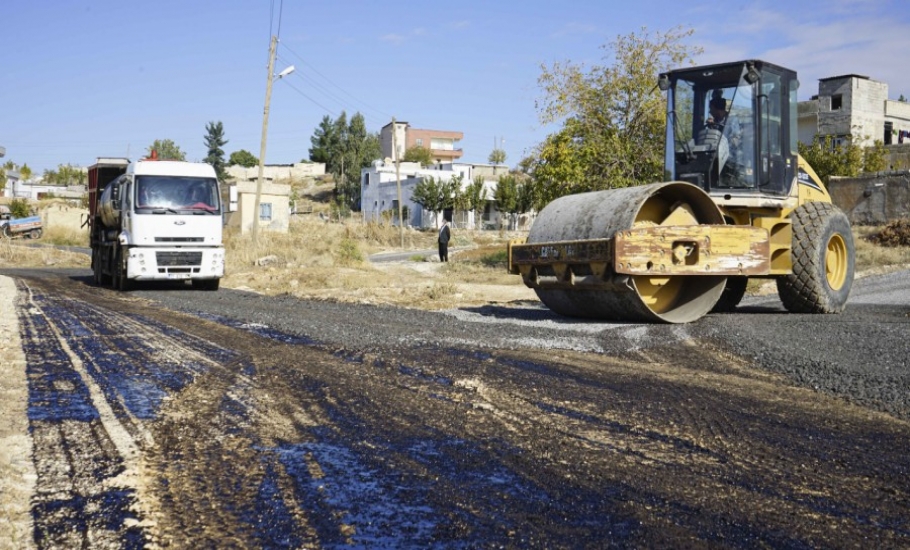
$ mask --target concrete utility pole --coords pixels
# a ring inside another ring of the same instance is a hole
[[[277,43],[277,36],[272,36],[270,43],[269,57],[267,73],[267,83],[263,119],[257,183],[254,205],[252,232],[252,242],[254,250],[258,250],[258,235],[260,212],[259,214],[263,182],[264,164],[266,152],[267,132],[269,116],[270,102],[273,80]]]
[[[397,126],[395,117],[392,117],[392,126],[393,152],[395,156],[396,176],[399,224],[400,228],[400,247],[404,249],[404,228],[403,211],[401,185],[400,174],[400,156],[397,145]]]

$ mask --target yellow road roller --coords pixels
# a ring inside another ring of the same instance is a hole
[[[797,153],[797,74],[793,71],[758,59],[737,62],[673,70],[659,75],[658,86],[667,96],[665,163],[667,182],[564,196],[549,203],[536,217],[526,241],[509,243],[508,266],[552,311],[565,316],[619,321],[689,323],[713,311],[731,311],[741,302],[749,278],[775,278],[779,296],[787,311],[802,313],[840,313],[846,305],[854,275],[854,243],[848,218],[833,203],[815,172]]]

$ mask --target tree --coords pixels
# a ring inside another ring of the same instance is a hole
[[[487,160],[492,164],[496,165],[504,163],[507,157],[506,152],[502,149],[498,148],[494,148],[491,152]]]
[[[207,155],[203,161],[212,165],[219,180],[225,179],[225,166],[223,146],[229,142],[224,137],[224,133],[222,121],[210,122],[206,125],[206,134],[204,141],[208,151]]]
[[[378,133],[371,133],[367,131],[364,117],[359,112],[352,116],[349,124],[345,111],[334,121],[325,115],[311,138],[312,146],[309,151],[311,161],[325,163],[327,172],[334,175],[336,183],[336,195],[347,203],[348,207],[358,207],[360,200],[360,170],[381,156]]]
[[[153,152],[156,152],[158,160],[172,160],[185,161],[185,154],[175,142],[169,139],[160,140],[156,139],[148,148],[147,152],[147,156],[152,156]]]
[[[248,151],[242,149],[231,153],[228,163],[229,167],[235,165],[250,168],[258,165],[258,158]]]
[[[423,166],[427,166],[434,163],[433,162],[432,152],[427,148],[420,146],[413,146],[406,150],[402,160],[405,162],[415,162],[419,163]]]
[[[500,176],[494,194],[494,199],[497,208],[500,212],[509,214],[509,229],[515,229],[518,215],[531,211],[537,202],[536,189],[531,179],[510,174]]]
[[[328,115],[324,115],[319,125],[314,132],[310,139],[312,146],[309,150],[309,159],[314,162],[325,163],[328,170],[331,158],[336,150],[338,139],[335,133],[335,126],[332,120]]]
[[[888,153],[882,140],[875,140],[872,146],[864,149],[863,164],[863,172],[870,173],[884,171],[887,167],[887,163]]]
[[[464,209],[474,213],[475,224],[477,224],[478,217],[485,207],[487,200],[487,190],[482,176],[476,176],[472,182],[465,187],[464,191],[461,195]]]
[[[683,44],[694,32],[677,27],[666,32],[651,34],[645,29],[640,32],[617,37],[616,41],[601,47],[605,52],[603,65],[594,65],[590,69],[568,62],[544,66],[538,80],[544,96],[537,104],[540,121],[544,124],[562,123],[562,128],[550,136],[539,146],[534,178],[538,200],[548,201],[565,194],[643,184],[663,180],[664,102],[655,84],[659,73],[691,61],[702,49]]]
[[[410,200],[435,214],[450,208],[454,208],[460,189],[462,178],[460,175],[451,177],[447,180],[430,176],[422,178],[415,187]]]
[[[18,170],[22,181],[25,182],[29,181],[33,173],[31,168],[27,166],[28,165],[24,163]]]
[[[831,176],[854,177],[865,171],[878,171],[884,169],[885,162],[884,158],[885,152],[884,145],[877,140],[871,151],[865,150],[855,142],[849,134],[842,144],[836,145],[832,136],[816,136],[811,145],[806,145],[800,142],[798,146],[799,153],[813,168],[821,180],[827,185]]]

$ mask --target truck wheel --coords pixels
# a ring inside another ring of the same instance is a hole
[[[798,313],[839,313],[845,308],[854,277],[855,258],[853,237],[849,222],[845,214],[830,203],[810,202],[799,207],[791,216],[793,227],[793,273],[777,279],[778,294],[786,310]]]
[[[744,296],[747,288],[748,281],[748,277],[742,276],[729,276],[720,298],[711,311],[713,313],[718,313],[733,312]]]
[[[127,278],[127,272],[125,259],[123,257],[122,248],[117,248],[114,272],[114,286],[117,290],[125,292],[131,290],[133,286],[133,282]]]
[[[3,225],[3,236],[7,238],[11,238],[12,235],[11,232],[9,225],[5,225],[4,227]]]
[[[30,238],[33,239],[38,239],[42,237],[43,231],[42,229],[38,228],[39,229],[35,229],[30,232]]]

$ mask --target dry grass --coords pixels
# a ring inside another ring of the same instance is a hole
[[[90,259],[88,255],[43,246],[37,247],[27,246],[28,240],[3,238],[0,242],[0,267],[10,267],[14,268],[23,267],[90,267]],[[34,242],[44,242],[40,240]]]
[[[523,236],[495,231],[471,231],[455,227],[450,248],[450,262],[442,264],[437,261],[435,231],[404,230],[404,249],[399,228],[386,225],[364,224],[357,220],[327,223],[314,214],[294,217],[287,233],[260,232],[258,250],[252,250],[250,236],[226,229],[227,273],[223,283],[224,287],[241,288],[272,295],[284,294],[307,298],[368,303],[377,303],[432,309],[524,300],[537,301],[536,294],[522,284],[520,278],[506,273],[505,243],[508,239]],[[910,246],[882,246],[870,241],[869,237],[883,233],[884,227],[855,227],[857,277],[910,267]],[[31,248],[25,239],[0,240],[0,267],[89,267],[89,256],[46,248]],[[36,243],[87,247],[87,229],[80,227],[80,211],[64,205],[50,205],[42,212],[47,216],[44,237]],[[371,263],[367,259],[372,253],[410,251],[405,262]],[[749,292],[776,293],[773,281],[757,279],[750,282]]]
[[[886,272],[910,266],[910,245],[884,246],[877,244],[882,234],[894,235],[888,226],[859,226],[854,228],[856,264],[856,271],[861,274]]]
[[[533,292],[522,285],[520,279],[507,275],[504,264],[481,261],[485,256],[497,254],[505,245],[487,232],[455,230],[449,264],[436,261],[436,231],[405,230],[404,249],[400,248],[401,234],[399,228],[358,222],[326,223],[312,216],[293,220],[287,234],[265,232],[259,236],[259,251],[253,251],[250,235],[226,234],[228,266],[223,284],[229,287],[244,288],[268,294],[287,294],[299,297],[367,303],[380,303],[433,309],[462,305],[533,298]],[[408,261],[372,264],[366,258],[372,253],[414,251]]]

